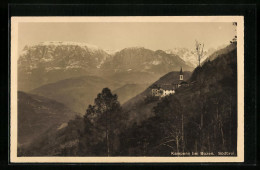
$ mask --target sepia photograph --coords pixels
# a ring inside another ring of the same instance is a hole
[[[202,17],[190,16],[180,17],[168,16],[163,17],[11,17],[11,82],[10,147],[11,162],[104,162],[206,162],[243,162],[244,158],[244,23],[242,16],[206,16]]]

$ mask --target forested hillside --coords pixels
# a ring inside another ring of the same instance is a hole
[[[191,76],[190,81],[196,81],[192,86],[178,89],[174,95],[165,98],[154,107],[154,112],[155,116],[144,121],[139,125],[135,124],[124,133],[121,134],[121,145],[124,155],[139,156],[143,155],[148,156],[153,156],[157,155],[166,156],[170,156],[171,152],[196,152],[200,155],[200,152],[209,153],[213,155],[218,155],[218,152],[229,152],[236,155],[237,129],[237,82],[236,57],[236,48],[228,53],[218,56],[215,60],[206,62],[202,67],[197,67]]]
[[[32,143],[35,143],[35,139],[39,138],[41,136],[45,133],[50,129],[56,129],[61,128],[62,124],[66,124],[69,120],[73,119],[77,113],[72,111],[63,104],[47,98],[18,91],[18,109],[20,110],[18,116],[18,149],[20,150],[21,147],[30,147]],[[24,154],[19,151],[18,154]]]

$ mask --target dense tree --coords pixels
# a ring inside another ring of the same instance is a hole
[[[155,116],[148,119],[144,121],[139,125],[135,123],[128,130],[121,134],[121,139],[122,143],[121,148],[123,152],[123,155],[134,156],[169,156],[173,152],[181,152],[184,148],[184,142],[183,119],[183,114],[181,105],[179,101],[175,97],[171,95],[164,98],[153,109]]]
[[[106,151],[106,155],[109,156],[113,155],[114,151],[118,145],[116,141],[117,140],[117,136],[120,131],[120,127],[121,129],[124,124],[125,118],[124,112],[123,114],[119,101],[118,103],[118,98],[116,94],[112,94],[110,89],[108,88],[104,88],[101,93],[98,94],[97,97],[94,102],[94,105],[89,105],[84,118],[86,127],[85,131],[88,136],[95,135],[100,138],[95,140],[97,141],[96,142],[102,141],[104,135],[105,137]],[[93,140],[92,143],[94,142]]]
[[[167,96],[165,99],[154,108],[155,115],[160,119],[162,120],[161,124],[160,124],[164,131],[165,136],[163,138],[160,144],[168,147],[173,151],[180,152],[182,148],[183,151],[184,149],[184,133],[183,128],[184,124],[183,118],[184,118],[181,104],[178,100],[178,99],[173,96]]]

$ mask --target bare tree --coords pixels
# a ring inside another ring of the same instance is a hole
[[[201,74],[201,61],[205,56],[204,45],[205,44],[200,42],[196,40],[195,41],[195,48],[198,61],[198,76],[199,82],[198,80],[199,92],[199,98],[202,100],[198,103],[200,103],[200,121],[198,125],[199,133],[199,145],[200,145],[199,149],[201,149],[202,142],[203,138],[203,128],[204,130],[203,122],[204,116],[203,109],[205,101],[204,97],[202,95],[201,97],[202,89],[202,85],[204,84],[205,78],[204,80]],[[197,145],[197,143],[195,144]],[[197,146],[195,147],[197,148]]]
[[[176,152],[179,153],[179,149],[181,144],[183,143],[181,143],[182,137],[182,133],[181,129],[178,126],[174,125],[169,126],[171,127],[170,132],[169,130],[169,135],[163,139],[163,142],[159,145],[163,145],[171,148],[172,149],[176,149]],[[175,144],[175,148],[174,146]]]
[[[203,59],[205,55],[204,48],[204,44],[199,42],[196,40],[195,43],[196,50],[196,54],[198,58],[199,68],[201,65],[200,64],[202,59]]]

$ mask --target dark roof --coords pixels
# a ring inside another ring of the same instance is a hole
[[[185,81],[181,80],[176,80],[174,81],[173,81],[172,85],[180,84]]]
[[[179,84],[189,84],[185,81],[183,81]]]

